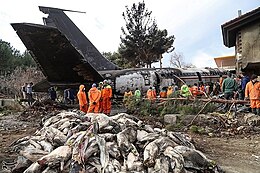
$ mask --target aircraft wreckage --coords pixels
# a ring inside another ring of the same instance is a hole
[[[121,69],[117,66],[105,58],[63,11],[78,12],[74,11],[40,6],[39,8],[43,13],[48,14],[48,18],[43,18],[44,25],[28,23],[13,23],[11,24],[14,29],[36,62],[38,66],[46,77],[46,80],[40,82],[34,86],[34,91],[47,91],[47,88],[51,86],[57,86],[61,88],[73,87],[77,87],[82,83],[88,86],[92,83],[101,81],[105,79],[109,80],[116,93],[123,93],[128,88],[133,89],[138,88],[145,92],[150,86],[154,86],[157,88],[161,88],[176,83],[181,85],[181,81],[184,81],[188,84],[198,83],[198,81],[207,82],[214,82],[218,80],[220,74],[226,74],[224,70],[210,68],[198,69],[162,68],[151,68]]]

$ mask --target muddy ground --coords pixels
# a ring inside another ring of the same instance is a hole
[[[206,156],[215,161],[228,173],[260,173],[260,134],[252,134],[236,136],[226,137],[211,137],[203,135],[198,135],[190,134],[192,135],[197,148],[203,152]],[[0,113],[0,171],[2,168],[2,161],[12,162],[13,160],[17,158],[17,154],[11,151],[10,145],[11,145],[13,141],[22,137],[33,134],[40,127],[41,121],[44,115],[38,115],[34,112],[30,113]]]

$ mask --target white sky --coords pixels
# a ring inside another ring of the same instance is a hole
[[[221,25],[228,21],[237,17],[237,11],[241,9],[243,14],[260,6],[260,0],[159,0],[146,0],[145,3],[149,11],[152,11],[152,16],[156,19],[159,29],[166,29],[170,35],[174,35],[176,39],[174,43],[175,51],[183,53],[186,62],[191,63],[199,67],[209,66],[214,67],[216,66],[213,59],[215,57],[234,54],[234,49],[225,47],[222,40]],[[86,14],[67,12],[66,13],[96,47],[101,52],[116,52],[120,42],[121,27],[126,25],[121,14],[125,11],[126,4],[130,7],[135,2],[140,2],[136,0],[72,0],[9,0],[0,4],[0,39],[11,43],[13,47],[23,52],[25,48],[23,44],[9,23],[16,23],[23,22],[43,24],[42,18],[46,15],[39,11],[38,6],[45,6],[86,12]],[[171,54],[164,54],[163,64],[164,68],[169,66],[169,59]]]

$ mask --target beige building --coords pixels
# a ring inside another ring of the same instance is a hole
[[[218,68],[220,68],[228,71],[235,72],[236,60],[235,56],[221,56],[223,57],[218,57],[214,58],[216,64]]]
[[[235,54],[236,68],[237,72],[244,71],[249,74],[256,73],[254,74],[260,75],[260,6],[254,10],[242,15],[222,25],[222,33],[223,37],[224,45],[230,48],[231,47],[235,46]]]

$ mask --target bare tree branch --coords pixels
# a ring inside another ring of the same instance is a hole
[[[184,55],[181,53],[177,53],[175,52],[171,55],[170,60],[170,65],[174,67],[181,68],[195,68],[196,66],[190,63],[188,63],[184,62]]]

